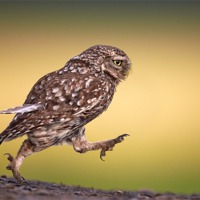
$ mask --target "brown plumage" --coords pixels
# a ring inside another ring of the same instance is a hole
[[[15,159],[8,153],[8,158],[10,162],[8,169],[12,170],[14,177],[22,182],[26,180],[17,172],[25,157],[35,152],[40,151],[53,145],[57,145],[66,142],[71,143],[76,151],[82,153],[91,150],[101,149],[100,157],[105,156],[105,152],[112,149],[116,143],[120,143],[127,134],[122,135],[115,139],[93,143],[89,143],[85,138],[84,130],[84,125],[91,121],[107,109],[114,95],[116,87],[120,81],[126,78],[130,69],[130,61],[126,54],[120,49],[110,46],[96,45],[86,50],[79,55],[74,57],[67,62],[64,67],[54,72],[48,74],[38,80],[31,90],[23,106],[0,111],[1,114],[16,113],[16,115],[7,128],[0,134],[0,142],[12,140],[27,133],[28,140],[25,140]]]

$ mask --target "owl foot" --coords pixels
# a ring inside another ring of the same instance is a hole
[[[13,175],[17,180],[18,182],[22,184],[23,183],[27,183],[27,181],[22,177],[18,171],[17,166],[16,160],[15,160],[11,154],[7,153],[3,155],[7,155],[9,157],[7,158],[10,162],[10,163],[7,167],[7,169],[12,171]]]
[[[106,156],[106,151],[112,151],[114,146],[116,145],[114,144],[120,143],[125,139],[123,138],[129,136],[129,134],[123,134],[114,139],[105,141],[102,141],[100,156],[100,159],[103,161],[105,161],[102,157]]]
[[[130,135],[126,134],[123,134],[114,139],[101,141],[95,142],[92,143],[87,141],[85,137],[84,133],[83,133],[78,136],[80,137],[74,137],[71,141],[75,151],[79,153],[84,153],[88,151],[99,150],[99,149],[101,150],[100,155],[100,159],[103,160],[102,156],[103,157],[106,156],[106,151],[112,151],[113,147],[118,143],[120,143],[125,139],[123,138]]]

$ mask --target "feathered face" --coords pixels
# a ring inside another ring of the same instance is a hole
[[[79,55],[79,59],[80,58],[85,61],[89,61],[90,65],[88,65],[93,67],[92,71],[94,70],[103,73],[114,80],[114,81],[118,83],[120,81],[125,79],[126,78],[131,67],[131,63],[127,55],[121,50],[115,47],[109,46],[100,45],[96,45],[91,47],[83,52],[83,53]]]

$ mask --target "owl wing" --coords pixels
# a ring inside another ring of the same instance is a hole
[[[59,75],[59,74],[52,73],[45,76],[36,83],[33,87],[26,100],[24,105],[20,108],[7,110],[7,113],[22,113],[15,116],[13,120],[10,124],[4,131],[1,135],[5,139],[10,140],[23,135],[31,132],[35,130],[40,127],[50,126],[56,123],[62,123],[65,121],[71,121],[71,124],[76,123],[74,126],[80,125],[80,123],[84,123],[84,121],[87,117],[96,116],[101,112],[98,107],[99,103],[104,104],[101,99],[105,99],[105,93],[107,93],[108,85],[102,80],[92,75],[88,74],[83,74],[83,75],[72,73],[63,74]],[[81,115],[82,122],[79,120]],[[1,112],[6,114],[6,111]],[[95,109],[96,106],[99,109]]]
[[[66,115],[68,117],[77,116],[80,114],[86,114],[97,106],[101,102],[102,105],[106,104],[106,96],[109,92],[109,84],[103,80],[91,74],[87,74],[83,75],[70,73],[68,74],[54,77],[53,81],[45,83],[43,89],[38,92],[37,89],[32,90],[28,96],[25,104],[37,105],[42,107],[37,111],[49,116],[52,119],[62,115]],[[93,109],[92,113],[96,111]],[[38,87],[38,85],[35,86]]]

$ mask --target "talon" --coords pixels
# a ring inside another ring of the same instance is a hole
[[[124,140],[124,137],[131,136],[128,134],[123,134],[121,135],[116,138],[117,142],[120,142]]]
[[[12,156],[10,153],[6,153],[3,155],[7,155],[9,157],[7,159],[11,162],[12,162],[14,158]]]
[[[106,150],[102,149],[100,153],[100,158],[102,161],[106,161],[101,157],[106,156]]]
[[[128,134],[123,134],[114,139],[107,141],[106,140],[106,144],[105,144],[100,148],[102,149],[100,153],[100,159],[103,161],[105,161],[102,157],[106,156],[106,151],[112,151],[114,146],[118,143],[120,143],[125,139],[123,138],[131,135]]]
[[[28,184],[28,182],[25,178],[21,176],[20,179],[21,180],[17,180],[22,184],[24,183]]]
[[[24,183],[28,183],[25,178],[22,177],[18,171],[16,167],[16,161],[10,153],[6,153],[3,155],[7,155],[9,157],[7,158],[10,162],[10,163],[7,167],[6,166],[7,170],[11,170],[13,174],[14,177],[16,178],[18,182],[22,184]]]
[[[5,168],[8,170],[12,170],[11,166],[9,165]]]

